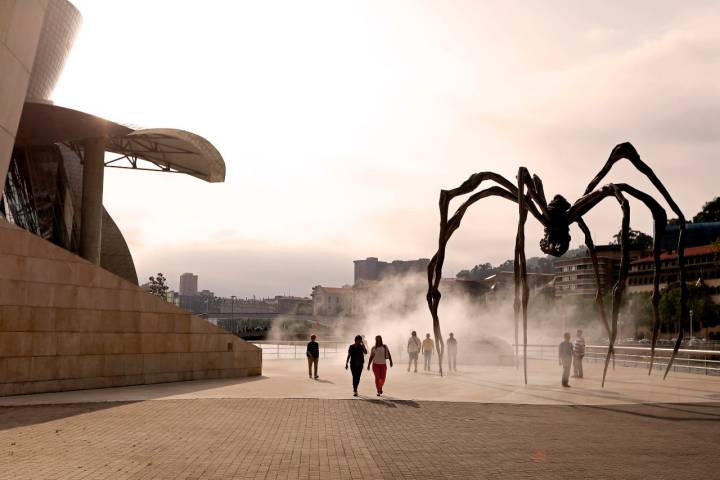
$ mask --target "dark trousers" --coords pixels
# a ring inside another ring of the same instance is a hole
[[[572,357],[562,358],[563,375],[562,373],[562,385],[568,385],[569,377],[572,364]]]
[[[313,375],[313,366],[314,368],[314,376],[317,377],[318,363],[319,358],[317,357],[308,356],[308,373],[311,378]]]
[[[353,390],[355,393],[359,385],[363,369],[363,365],[361,364],[359,365],[350,365],[350,369],[352,374]]]

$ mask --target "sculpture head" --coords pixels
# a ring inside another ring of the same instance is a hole
[[[544,236],[540,243],[540,248],[545,253],[556,257],[560,257],[568,250],[571,238],[569,232],[569,226],[567,214],[571,205],[565,198],[560,195],[556,195],[548,206],[549,221],[544,230]]]

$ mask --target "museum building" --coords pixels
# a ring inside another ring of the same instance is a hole
[[[261,374],[261,350],[139,288],[137,273],[124,236],[102,203],[105,168],[129,168],[140,174],[147,170],[189,175],[208,182],[224,182],[225,162],[211,142],[191,132],[169,128],[134,128],[52,103],[52,93],[82,22],[80,12],[67,0],[0,0],[0,219],[0,395],[6,395]]]

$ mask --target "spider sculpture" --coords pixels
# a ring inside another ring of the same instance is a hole
[[[626,159],[652,182],[678,218],[679,235],[677,248],[681,294],[681,311],[678,320],[678,336],[663,378],[667,377],[682,340],[684,322],[687,317],[687,290],[684,265],[685,217],[664,186],[630,143],[621,143],[613,149],[606,164],[587,187],[583,196],[572,205],[563,196],[557,195],[548,204],[540,177],[530,175],[526,167],[520,167],[517,176],[517,186],[498,174],[491,172],[476,173],[455,189],[441,190],[439,202],[440,212],[439,250],[432,258],[428,267],[428,286],[427,301],[432,316],[441,374],[444,349],[438,313],[441,296],[439,288],[447,243],[458,228],[467,209],[478,200],[491,196],[499,196],[517,203],[519,208],[519,219],[516,239],[514,268],[515,278],[515,342],[517,355],[519,316],[522,311],[524,380],[527,385],[527,309],[529,293],[526,264],[524,228],[529,211],[544,227],[544,236],[540,243],[541,251],[558,258],[567,251],[570,243],[569,225],[576,223],[584,234],[586,246],[591,256],[597,288],[595,303],[604,327],[608,334],[609,344],[604,366],[602,384],[604,386],[609,360],[613,356],[617,330],[619,308],[629,269],[629,242],[630,208],[626,195],[632,196],[643,203],[652,213],[654,223],[653,242],[654,270],[652,298],[653,328],[649,375],[652,371],[660,323],[658,308],[661,267],[661,240],[667,224],[667,212],[650,195],[623,183],[611,184],[595,189],[617,161]],[[622,226],[620,238],[621,256],[619,277],[612,290],[611,322],[607,318],[603,302],[597,256],[589,229],[583,219],[584,215],[606,198],[614,198],[619,204],[622,214]],[[448,216],[449,203],[456,197],[471,193],[452,215]],[[489,180],[499,184],[474,192],[482,183]]]

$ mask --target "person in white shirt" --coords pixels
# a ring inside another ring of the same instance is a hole
[[[448,361],[449,371],[457,371],[456,362],[457,364],[457,347],[458,343],[455,338],[453,333],[450,333],[447,342],[446,342],[448,354]]]
[[[369,360],[368,371],[372,367],[375,377],[375,381],[377,392],[377,396],[381,396],[383,393],[383,387],[385,383],[387,368],[386,360],[389,360],[390,366],[391,368],[393,365],[393,361],[389,350],[387,346],[383,344],[382,337],[379,335],[375,337],[376,342],[374,347],[372,347]]]
[[[583,378],[583,368],[582,363],[585,352],[586,346],[585,341],[582,335],[582,330],[578,329],[576,338],[574,339],[573,346],[573,369],[574,377],[579,378]]]
[[[409,362],[407,371],[409,372],[412,365],[414,364],[414,372],[417,373],[417,363],[419,355],[421,348],[421,342],[417,335],[416,331],[412,331],[411,336],[408,341],[407,346],[407,350],[409,357]]]

